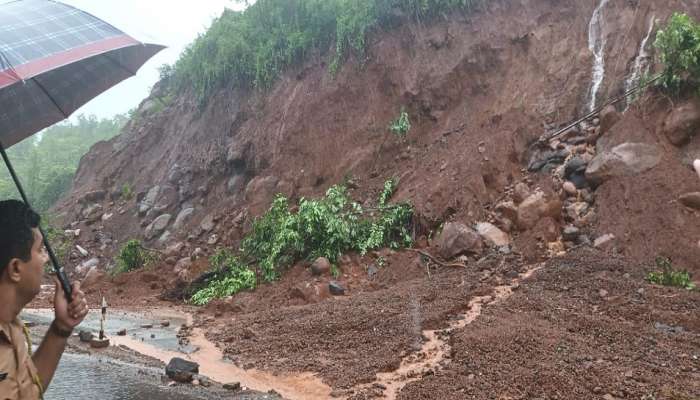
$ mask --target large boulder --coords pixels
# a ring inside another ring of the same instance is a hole
[[[209,232],[213,230],[216,224],[215,218],[216,219],[214,214],[210,214],[206,216],[205,217],[200,224],[200,228],[205,232]]]
[[[155,204],[157,199],[160,192],[160,186],[156,185],[150,189],[144,197],[142,201],[140,202],[138,211],[139,215],[145,215]]]
[[[190,218],[194,212],[194,208],[189,207],[191,208],[186,208],[181,211],[180,212],[177,216],[173,225],[172,228],[176,231],[182,228]]]
[[[561,214],[562,204],[558,198],[550,197],[541,191],[537,191],[526,198],[518,207],[517,227],[522,230],[526,230],[534,227],[541,218],[548,217],[555,219],[559,219]]]
[[[485,241],[493,246],[500,247],[508,245],[511,243],[510,237],[504,232],[492,224],[487,222],[482,222],[475,225],[477,231]]]
[[[483,250],[483,242],[479,234],[462,223],[452,222],[448,222],[444,226],[442,231],[437,239],[437,246],[442,257],[446,259],[450,259],[460,255],[468,253],[475,254],[480,254]]]
[[[615,147],[609,151],[604,151],[596,156],[588,165],[585,173],[587,180],[595,185],[597,185],[608,179],[614,177],[639,174],[655,167],[661,160],[661,152],[658,146],[642,143],[634,143],[626,142]]]
[[[323,257],[318,257],[312,264],[310,268],[313,275],[318,276],[330,273],[331,267],[331,263],[327,258]]]
[[[163,232],[168,225],[172,217],[170,214],[163,214],[157,218],[149,225],[147,227],[145,231],[145,236],[148,241]]]
[[[695,100],[681,105],[673,109],[664,121],[664,133],[672,144],[680,146],[688,142],[693,135],[700,131],[700,107]]]
[[[192,381],[194,377],[194,375],[199,373],[199,364],[176,357],[171,360],[166,367],[166,375],[171,379],[177,382],[188,383]]]

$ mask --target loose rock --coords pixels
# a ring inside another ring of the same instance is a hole
[[[499,247],[505,246],[509,245],[511,241],[509,236],[491,223],[484,222],[476,224],[476,228],[477,232],[481,235],[484,240],[494,246]]]
[[[340,296],[344,295],[345,291],[345,288],[339,283],[335,281],[331,281],[330,283],[329,281],[329,290],[332,295],[336,296]]]
[[[483,242],[479,234],[463,224],[454,222],[447,222],[444,226],[442,231],[438,237],[436,242],[440,253],[445,259],[450,259],[465,253],[480,254],[483,250]]]
[[[310,268],[313,275],[318,276],[329,273],[331,268],[331,264],[327,258],[323,257],[318,257],[312,264]]]
[[[177,382],[185,383],[189,383],[193,380],[194,374],[199,374],[199,364],[176,357],[171,360],[166,367],[166,375],[171,379]]]

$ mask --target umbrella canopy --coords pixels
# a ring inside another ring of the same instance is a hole
[[[165,47],[158,45],[141,43],[107,23],[83,11],[55,1],[43,0],[17,0],[0,5],[0,142],[7,148],[42,129],[67,117],[84,104],[110,87],[131,76],[150,58]]]
[[[11,146],[44,128],[66,118],[83,104],[117,83],[133,75],[150,58],[165,47],[158,45],[141,43],[105,22],[85,12],[59,2],[47,0],[18,0],[0,4],[0,152],[24,202],[30,204],[4,149]],[[66,296],[70,301],[72,293],[71,286],[43,232],[45,246]]]

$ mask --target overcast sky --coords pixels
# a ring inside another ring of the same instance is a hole
[[[241,8],[235,1],[227,0],[174,1],[169,0],[59,0],[86,11],[106,21],[141,41],[162,44],[168,47],[156,55],[141,68],[136,76],[128,79],[99,96],[77,111],[74,115],[82,113],[96,115],[100,117],[110,117],[118,113],[123,113],[138,105],[148,94],[152,86],[158,79],[158,67],[165,63],[172,64],[186,46],[209,27],[213,19],[221,15],[225,7],[237,9]]]

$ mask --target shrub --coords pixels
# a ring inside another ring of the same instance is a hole
[[[127,272],[142,268],[149,265],[156,260],[156,256],[150,251],[144,248],[139,240],[133,239],[127,242],[120,250],[117,256],[117,268],[116,272],[119,273]]]
[[[468,12],[483,4],[486,0],[258,0],[241,12],[227,10],[213,22],[210,28],[187,48],[172,68],[165,66],[160,69],[163,86],[181,90],[192,90],[201,102],[205,102],[216,89],[227,86],[242,88],[268,88],[285,69],[305,60],[312,54],[327,56],[330,49],[335,49],[334,54],[330,54],[330,71],[335,74],[345,58],[353,54],[362,62],[365,58],[369,34],[381,26],[392,26],[397,19],[425,20],[457,10]]]
[[[243,290],[256,288],[256,277],[254,272],[245,265],[241,263],[235,255],[229,251],[223,249],[216,252],[210,259],[210,264],[215,273],[204,288],[198,290],[191,298],[191,302],[196,305],[205,305],[215,298],[219,298],[233,295]]]
[[[409,229],[413,214],[413,208],[407,203],[392,205],[385,204],[390,196],[386,189],[393,193],[397,184],[392,180],[385,184],[385,189],[382,193],[379,207],[370,214],[357,203],[351,202],[344,187],[334,186],[328,189],[325,197],[317,200],[301,199],[296,214],[290,211],[286,197],[278,195],[269,211],[254,222],[252,232],[243,240],[241,250],[245,258],[254,263],[258,264],[265,280],[272,280],[278,277],[280,268],[301,259],[311,260],[323,256],[335,265],[341,255],[349,251],[357,251],[365,253],[369,250],[387,246],[395,248],[411,245],[412,241]]]
[[[399,116],[393,121],[392,121],[389,127],[390,131],[394,134],[402,138],[404,138],[408,132],[410,130],[411,126],[408,114],[402,109]]]
[[[700,25],[687,15],[680,13],[674,13],[665,28],[658,31],[654,45],[660,52],[660,60],[665,66],[661,80],[663,87],[675,94],[679,93],[683,86],[687,85],[696,89],[700,81]]]
[[[647,275],[647,280],[652,283],[667,286],[671,286],[683,288],[689,290],[695,289],[695,285],[691,279],[691,275],[686,271],[675,271],[670,259],[663,257],[657,257],[656,262],[657,266],[662,270],[651,272]]]
[[[126,183],[122,186],[121,193],[121,198],[124,200],[130,200],[133,196],[134,193],[132,188],[130,184]]]

